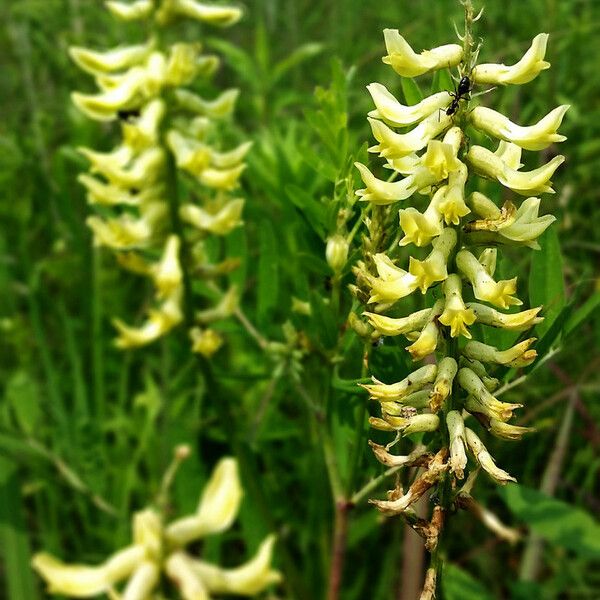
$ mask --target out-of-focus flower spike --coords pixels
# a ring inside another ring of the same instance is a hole
[[[376,329],[384,335],[389,336],[395,336],[421,330],[426,324],[432,309],[428,308],[413,313],[406,317],[400,318],[394,318],[381,315],[375,313],[367,312],[362,313],[368,318],[370,324]]]
[[[153,561],[147,560],[138,565],[123,591],[122,600],[146,600],[150,595],[152,591],[156,586],[159,580],[160,572],[158,564]]]
[[[149,223],[143,219],[137,219],[130,215],[125,214],[117,218],[105,220],[100,217],[94,215],[90,216],[86,219],[86,223],[93,233],[94,237],[94,244],[97,246],[105,246],[117,250],[126,250],[144,247],[149,244],[152,236],[152,229]]]
[[[464,421],[460,412],[456,410],[451,410],[446,416],[446,423],[449,433],[450,455],[450,468],[459,480],[464,478],[464,471],[467,465],[467,458],[465,450],[465,446],[466,442]]]
[[[449,44],[423,51],[417,55],[397,30],[389,29],[384,29],[384,38],[388,54],[382,59],[385,64],[389,64],[398,74],[404,77],[414,77],[434,70],[448,68],[457,65],[462,58],[463,50],[461,46],[456,44]]]
[[[429,395],[430,401],[430,410],[435,413],[439,411],[445,401],[451,393],[454,379],[458,369],[457,361],[451,357],[444,357],[438,364],[437,373],[434,382],[433,388]]]
[[[83,70],[93,75],[101,73],[110,73],[135,66],[144,63],[155,46],[155,41],[152,39],[145,44],[118,47],[104,52],[94,51],[86,48],[73,46],[69,48],[69,54],[74,62]]]
[[[230,191],[238,187],[240,178],[246,167],[245,163],[232,168],[224,169],[208,168],[200,172],[198,179],[204,186],[211,188],[224,191]]]
[[[241,144],[235,148],[227,152],[222,152],[212,151],[212,165],[217,168],[224,169],[233,167],[239,164],[246,156],[252,146],[253,142],[249,141]]]
[[[124,21],[130,21],[139,20],[147,18],[151,15],[154,8],[154,4],[153,0],[136,0],[132,3],[128,3],[114,0],[110,0],[105,3],[109,11],[116,17]]]
[[[228,318],[235,312],[239,304],[239,294],[237,286],[232,285],[222,296],[218,303],[213,307],[195,312],[195,319],[199,322],[204,324]]]
[[[517,313],[504,314],[488,306],[477,303],[467,303],[467,305],[474,313],[478,322],[487,325],[504,329],[518,331],[524,331],[543,321],[543,317],[537,317],[538,313],[542,310],[542,306],[530,309]]]
[[[515,478],[505,471],[496,466],[494,460],[474,431],[469,428],[465,428],[465,437],[470,450],[477,461],[486,472],[499,484],[504,485],[509,482],[516,482]]]
[[[158,140],[160,125],[166,110],[165,102],[161,99],[154,99],[144,106],[140,112],[140,116],[132,121],[124,121],[122,125],[124,144],[137,151],[143,150],[153,145],[157,144]]]
[[[447,264],[449,256],[456,244],[457,236],[455,230],[451,228],[446,228],[438,238],[433,242],[433,249],[426,259],[420,260],[410,257],[409,270],[410,274],[416,278],[417,285],[424,294],[431,285],[436,282],[445,280],[448,276],[447,269]]]
[[[457,253],[456,262],[459,269],[472,284],[475,296],[478,299],[486,301],[502,308],[507,308],[512,305],[521,305],[522,301],[515,296],[511,296],[516,292],[517,277],[510,280],[495,281],[479,261],[475,257],[472,253],[466,250],[462,250]]]
[[[158,297],[163,298],[167,297],[176,291],[182,284],[183,274],[179,260],[180,240],[177,235],[170,235],[167,239],[161,259],[155,266],[152,272],[152,278],[156,287]]]
[[[533,40],[531,46],[520,60],[515,64],[511,66],[507,66],[503,64],[481,64],[476,66],[471,73],[471,78],[475,83],[482,84],[504,85],[509,84],[522,84],[527,83],[534,79],[541,71],[550,68],[550,63],[544,60],[547,42],[549,36],[545,33],[540,33]]]
[[[448,106],[451,100],[448,92],[440,92],[431,96],[427,97],[417,104],[410,106],[402,105],[387,89],[384,85],[377,83],[372,83],[366,87],[371,96],[376,107],[376,110],[371,111],[368,116],[374,119],[380,119],[396,127],[403,127],[412,125],[421,121],[436,111]]]
[[[468,117],[473,126],[480,130],[497,138],[513,143],[527,150],[539,151],[547,148],[550,144],[565,141],[566,137],[556,132],[561,123],[569,105],[561,105],[552,111],[533,126],[523,127],[511,122],[508,118],[498,112],[486,107],[478,106],[470,112]]]
[[[529,365],[534,361],[537,356],[537,352],[529,347],[536,341],[536,338],[529,338],[504,351],[500,351],[495,347],[476,341],[471,341],[466,344],[462,352],[467,358],[488,363],[500,364],[511,367],[524,367]]]
[[[501,184],[521,195],[527,196],[532,193],[554,193],[551,184],[550,179],[558,167],[566,158],[561,155],[556,156],[543,166],[528,172],[520,172],[507,165],[504,161],[489,150],[480,146],[472,145],[467,155],[467,159],[476,172],[481,175],[497,179]]]
[[[445,303],[443,312],[439,318],[440,323],[451,328],[451,337],[458,337],[460,334],[469,339],[472,337],[467,328],[475,322],[476,318],[475,313],[464,304],[461,291],[462,285],[459,275],[451,274],[444,282],[442,286],[443,292],[445,296]]]
[[[426,365],[414,371],[404,379],[394,384],[384,384],[373,377],[374,384],[358,384],[370,393],[371,398],[381,402],[398,401],[413,392],[420,390],[428,384],[434,382],[437,371],[437,365]]]
[[[167,0],[163,5],[157,16],[158,23],[165,23],[175,16],[182,16],[208,23],[212,25],[227,27],[231,26],[238,22],[243,15],[243,11],[240,8],[231,6],[224,6],[209,4],[195,0]]]

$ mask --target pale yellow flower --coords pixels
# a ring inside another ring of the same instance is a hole
[[[142,44],[127,46],[121,46],[103,52],[91,50],[86,48],[73,46],[68,49],[69,54],[75,63],[83,70],[93,75],[97,75],[100,73],[109,73],[132,67],[138,65],[143,64],[153,49],[156,42],[151,38],[146,44]]]
[[[153,10],[154,6],[153,0],[135,0],[131,3],[129,3],[113,0],[106,0],[106,6],[114,16],[124,21],[130,21],[144,19],[150,16]]]
[[[486,472],[498,483],[503,485],[509,482],[516,482],[515,478],[505,471],[496,466],[494,460],[475,432],[469,428],[465,428],[465,437],[470,450],[477,461]]]
[[[198,327],[194,327],[189,332],[192,343],[192,352],[201,354],[206,358],[211,358],[220,348],[223,344],[223,337],[216,331],[210,328],[204,329]]]
[[[459,480],[464,478],[464,471],[467,465],[467,458],[465,450],[466,436],[464,422],[461,413],[456,410],[451,410],[446,416],[446,423],[449,433],[450,455],[450,468]]]
[[[463,354],[468,358],[485,362],[499,364],[511,367],[524,367],[529,365],[537,358],[537,352],[529,347],[536,341],[536,338],[530,338],[518,343],[507,350],[501,351],[494,347],[477,341],[471,341],[467,343],[463,350]]]
[[[426,324],[432,309],[429,308],[413,313],[406,317],[400,318],[393,318],[373,313],[367,312],[363,313],[368,319],[372,326],[384,335],[389,336],[393,336],[410,333],[422,329]]]
[[[367,280],[371,288],[371,295],[369,302],[387,303],[394,302],[410,294],[416,289],[418,281],[413,275],[395,265],[387,255],[383,254],[377,254],[373,257],[379,277],[367,276]]]
[[[478,322],[483,324],[510,330],[521,331],[526,330],[543,321],[543,317],[537,317],[542,308],[541,306],[516,313],[505,314],[485,305],[474,303],[468,303],[467,305],[474,313]]]
[[[461,290],[462,286],[459,275],[451,274],[444,282],[442,287],[445,298],[444,310],[439,319],[440,323],[451,328],[451,337],[458,337],[460,334],[469,339],[472,337],[467,328],[475,322],[476,316],[474,312],[466,306],[462,298]]]
[[[206,209],[190,204],[184,204],[180,209],[180,217],[186,222],[201,230],[210,232],[217,235],[226,235],[242,224],[242,214],[245,201],[240,198],[234,198],[229,200],[223,205],[217,203],[214,207],[209,205]]]
[[[433,249],[426,259],[420,260],[410,257],[409,272],[415,279],[416,285],[421,291],[424,294],[433,283],[445,280],[448,275],[447,268],[447,262],[450,254],[456,243],[456,232],[450,228],[445,228],[442,233],[433,243]]]
[[[471,78],[475,83],[484,84],[522,84],[527,83],[534,79],[541,71],[549,68],[551,64],[544,60],[547,42],[549,36],[545,33],[540,33],[533,40],[531,46],[522,58],[515,64],[511,66],[507,66],[503,64],[481,64],[476,66],[471,73]]]
[[[434,381],[437,371],[437,365],[426,365],[414,371],[404,379],[393,384],[384,384],[373,377],[374,384],[359,384],[368,391],[372,398],[381,402],[398,401],[413,392],[421,389],[430,383]]]
[[[423,51],[417,55],[397,30],[384,29],[384,38],[388,54],[383,58],[383,62],[390,65],[400,75],[404,77],[414,77],[433,70],[449,68],[457,65],[462,58],[463,53],[462,46],[455,44],[449,44]]]
[[[176,89],[173,94],[176,101],[182,108],[193,113],[215,119],[221,119],[230,115],[234,109],[239,93],[238,89],[227,90],[223,92],[213,100],[206,100],[190,91],[185,89]]]

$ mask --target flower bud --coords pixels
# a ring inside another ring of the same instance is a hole
[[[451,357],[444,357],[438,364],[437,372],[432,390],[429,395],[430,401],[430,410],[435,413],[439,411],[445,401],[452,392],[453,383],[458,367],[455,359]]]
[[[542,306],[530,309],[517,313],[504,314],[488,306],[476,303],[468,303],[467,306],[474,312],[477,322],[487,325],[504,329],[518,331],[526,330],[543,321],[543,317],[537,316],[542,308]]]
[[[365,276],[371,288],[371,296],[368,303],[377,302],[392,303],[410,294],[416,289],[418,281],[415,276],[394,265],[387,255],[383,254],[377,254],[373,257],[378,273],[379,277],[375,277],[368,275]]]
[[[465,428],[463,419],[461,413],[456,410],[451,410],[446,416],[446,422],[449,434],[450,452],[450,470],[455,473],[458,479],[464,479],[464,470],[467,465],[467,458],[465,450]]]
[[[348,256],[349,244],[348,240],[343,236],[339,234],[335,234],[327,239],[326,252],[326,259],[328,264],[335,274],[340,274],[346,264]]]
[[[432,309],[428,308],[416,312],[402,318],[392,318],[374,313],[366,312],[362,313],[368,318],[370,324],[378,331],[387,336],[395,336],[421,330],[426,324]]]
[[[429,383],[434,381],[437,371],[437,365],[426,365],[414,371],[404,379],[394,384],[384,384],[373,377],[374,384],[358,384],[370,393],[371,398],[381,402],[400,401],[404,397],[415,391],[419,391]]]
[[[511,367],[523,367],[527,366],[533,362],[537,356],[537,351],[528,348],[536,341],[536,338],[529,338],[504,351],[499,351],[497,348],[475,341],[468,342],[463,349],[463,354],[468,358],[490,363],[500,364]]]
[[[438,300],[434,305],[428,316],[428,321],[415,342],[406,348],[414,361],[420,360],[434,352],[437,346],[439,335],[439,328],[437,324],[438,317],[442,312],[444,304],[443,300]]]
[[[461,293],[461,281],[459,276],[455,274],[451,274],[444,282],[442,287],[445,298],[444,310],[439,319],[441,324],[451,327],[451,337],[458,337],[460,334],[469,339],[472,337],[467,327],[475,322],[476,317],[473,311],[465,306]]]

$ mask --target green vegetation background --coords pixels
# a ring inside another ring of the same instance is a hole
[[[27,567],[32,552],[43,548],[71,561],[97,562],[129,538],[129,515],[152,499],[176,443],[191,443],[194,457],[181,468],[173,493],[174,512],[192,511],[203,481],[220,455],[233,453],[240,459],[246,497],[238,529],[221,540],[207,542],[204,555],[234,566],[251,552],[268,530],[279,533],[277,561],[288,583],[274,598],[322,599],[330,561],[333,508],[322,448],[321,425],[331,432],[347,491],[354,492],[383,471],[366,449],[365,398],[350,380],[360,377],[361,345],[341,330],[351,302],[343,279],[341,308],[328,301],[330,273],[324,259],[324,242],[354,178],[334,185],[370,136],[365,116],[371,107],[365,84],[379,80],[400,94],[399,79],[381,63],[384,27],[397,28],[418,49],[453,41],[453,21],[461,27],[461,6],[453,0],[422,1],[296,0],[247,0],[245,20],[224,32],[188,25],[182,33],[189,39],[202,39],[224,57],[224,66],[213,85],[241,87],[235,127],[255,141],[245,178],[246,225],[227,239],[227,250],[243,262],[232,278],[243,288],[243,309],[265,338],[285,342],[283,323],[291,321],[301,338],[267,356],[236,320],[224,325],[229,344],[214,358],[212,383],[201,376],[183,331],[139,352],[122,354],[112,347],[111,315],[134,316],[148,295],[135,279],[119,270],[109,254],[93,249],[85,221],[88,209],[76,176],[86,165],[75,149],[79,144],[108,148],[116,141],[116,130],[89,122],[70,105],[69,91],[93,87],[69,60],[66,47],[73,44],[102,48],[141,38],[135,27],[115,23],[96,0],[0,0],[0,470],[0,593],[13,600],[43,598],[42,587]],[[529,288],[530,300],[543,299],[551,316],[541,333],[543,350],[554,354],[509,396],[525,405],[518,422],[536,425],[538,432],[519,444],[490,444],[497,461],[523,484],[503,491],[481,476],[475,495],[507,522],[519,526],[526,522],[545,540],[537,582],[518,581],[525,543],[512,547],[498,541],[469,514],[457,514],[446,533],[447,572],[444,594],[449,599],[528,598],[600,599],[600,528],[589,515],[600,512],[599,298],[600,226],[600,3],[593,0],[542,0],[489,2],[477,33],[484,41],[481,55],[486,62],[515,60],[539,31],[550,32],[548,56],[553,67],[528,86],[496,91],[488,101],[519,122],[528,123],[562,102],[572,105],[561,131],[569,137],[559,150],[568,158],[554,179],[556,195],[543,197],[543,210],[559,217],[535,258]],[[342,599],[401,600],[406,545],[400,519],[383,521],[364,502],[352,510]],[[374,368],[402,371],[408,365],[395,344],[372,350]],[[529,268],[524,254],[515,254],[521,289],[526,295]],[[292,296],[311,303],[311,318],[290,312]]]

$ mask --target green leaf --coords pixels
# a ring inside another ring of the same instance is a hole
[[[34,600],[39,597],[37,591],[32,570],[30,566],[30,550],[21,501],[21,493],[17,470],[13,463],[0,455],[0,553],[4,555],[2,572],[6,580],[6,598]]]
[[[8,404],[12,409],[20,429],[27,434],[32,434],[36,428],[42,415],[40,407],[40,399],[41,395],[36,381],[25,371],[17,371],[12,375],[7,383],[6,388],[5,397]]]
[[[541,250],[534,253],[532,261],[529,282],[529,294],[531,307],[544,305],[544,321],[536,326],[536,331],[540,337],[549,330],[565,305],[565,292],[563,276],[563,264],[558,236],[555,227],[549,227],[539,239]]]
[[[296,49],[284,59],[277,63],[273,69],[272,82],[275,83],[288,72],[303,62],[321,53],[324,49],[324,45],[319,43],[306,43]]]
[[[414,79],[402,77],[400,80],[405,102],[409,105],[413,105],[416,104],[422,100],[424,96],[418,85]]]
[[[588,298],[586,302],[573,313],[568,320],[565,326],[565,332],[567,336],[574,331],[596,311],[600,306],[600,292],[595,292]]]
[[[446,564],[443,570],[442,583],[442,587],[445,600],[492,600],[492,596],[487,591],[483,584],[477,581],[467,572],[452,564]]]
[[[266,327],[272,320],[273,313],[277,305],[279,285],[279,275],[278,264],[279,260],[277,244],[277,240],[271,222],[266,220],[261,222],[260,229],[257,293],[257,320],[260,327]]]
[[[600,558],[600,524],[588,513],[574,506],[546,495],[539,491],[516,484],[510,484],[504,488],[499,490],[501,496],[516,517],[526,523],[531,530],[549,542],[570,550],[582,556],[590,558]]]

